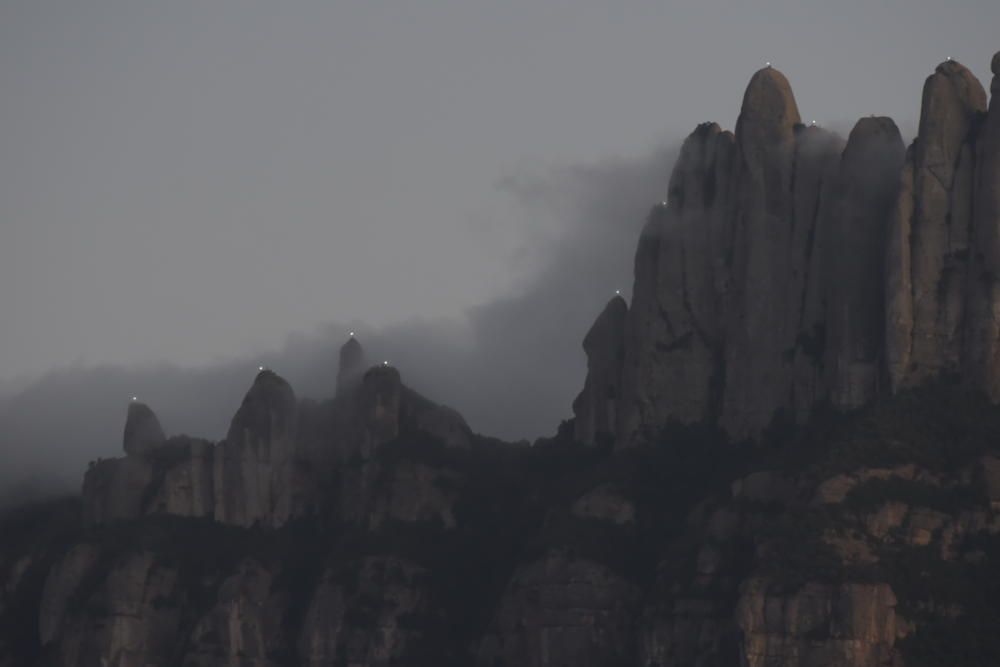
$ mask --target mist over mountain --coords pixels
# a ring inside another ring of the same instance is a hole
[[[156,409],[168,433],[219,439],[225,434],[231,415],[260,364],[277,370],[304,396],[323,399],[333,394],[337,367],[337,349],[355,330],[373,359],[390,359],[415,387],[459,410],[476,431],[510,440],[553,434],[560,420],[571,417],[571,404],[586,371],[580,336],[601,306],[618,289],[625,295],[631,287],[634,243],[649,205],[664,198],[677,149],[665,145],[643,156],[510,175],[497,185],[519,203],[519,211],[532,225],[521,252],[512,261],[519,278],[510,294],[467,310],[463,318],[432,318],[413,320],[378,329],[328,313],[330,323],[319,329],[290,336],[282,348],[192,369],[169,365],[73,367],[56,370],[0,398],[0,450],[9,463],[0,474],[0,495],[19,497],[78,487],[80,470],[93,458],[118,453],[124,412],[133,394]]]

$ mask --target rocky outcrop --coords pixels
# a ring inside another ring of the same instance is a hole
[[[1000,281],[1000,52],[992,60],[993,77],[990,90],[991,98],[988,111],[977,132],[975,148],[974,196],[972,211],[972,233],[974,244],[970,257],[971,266],[968,280],[969,298],[965,340],[966,350],[964,371],[989,393],[994,400],[1000,400]]]
[[[296,446],[297,402],[291,387],[273,371],[265,370],[260,372],[233,419],[225,440],[216,447],[214,459],[214,516],[217,521],[247,527],[257,523],[274,526],[283,524],[292,514],[296,488],[294,476]]]
[[[979,83],[966,68],[952,60],[941,64],[925,82],[918,136],[909,150],[892,224],[887,270],[887,337],[886,354],[890,381],[894,389],[912,386],[940,374],[958,372],[962,369],[963,335],[970,282],[968,272],[970,249],[979,245],[973,236],[972,213],[974,191],[976,132],[980,116],[986,108],[986,95]]]
[[[1000,363],[993,360],[1000,323],[991,275],[1000,257],[998,227],[996,112],[986,113],[986,94],[965,67],[952,60],[941,64],[925,84],[919,136],[906,154],[897,128],[889,118],[861,118],[845,143],[827,131],[801,123],[792,91],[785,77],[771,66],[757,72],[748,85],[734,135],[713,124],[700,125],[686,140],[671,177],[668,200],[653,209],[636,251],[634,297],[626,318],[621,396],[617,404],[616,442],[621,446],[654,439],[669,422],[718,424],[734,438],[754,436],[776,421],[803,421],[823,402],[845,409],[859,408],[880,396],[947,374],[961,373],[1000,400]]]
[[[145,404],[134,400],[129,406],[123,439],[123,448],[127,454],[138,455],[147,454],[163,443],[166,439],[164,432],[154,412]]]
[[[282,622],[287,609],[287,596],[276,591],[275,574],[271,569],[252,559],[246,559],[239,564],[233,574],[225,578],[217,589],[214,605],[194,625],[182,664],[192,667],[269,667],[274,664],[274,657],[289,653]]]
[[[207,441],[183,436],[171,439],[161,451],[161,455],[154,458],[154,476],[152,499],[145,510],[149,513],[157,513],[188,517],[211,518],[214,514],[215,503],[214,484],[214,446]]]
[[[884,292],[876,287],[883,281],[888,220],[895,202],[897,185],[904,157],[904,146],[895,122],[888,118],[872,117],[859,120],[851,132],[842,156],[834,209],[832,215],[835,232],[828,234],[832,241],[828,256],[826,328],[826,358],[827,384],[831,403],[842,408],[855,408],[868,404],[878,393],[883,374],[884,326]]]
[[[368,370],[359,385],[328,402],[299,401],[287,382],[270,370],[260,371],[234,417],[225,440],[217,444],[183,435],[161,440],[162,431],[152,412],[144,405],[133,403],[129,410],[125,457],[94,462],[84,477],[84,520],[91,525],[138,518],[150,514],[214,519],[220,523],[248,527],[256,524],[278,528],[294,518],[309,515],[332,502],[333,493],[327,488],[346,463],[371,461],[381,447],[403,436],[458,449],[470,448],[475,435],[458,412],[430,401],[402,384],[397,369],[383,363]],[[449,524],[450,509],[443,498],[428,502],[440,508],[432,510],[406,504],[407,493],[418,488],[427,490],[428,498],[437,498],[432,476],[403,476],[379,492],[393,499],[377,514],[398,515],[411,522],[436,516]],[[356,517],[371,511],[378,495],[369,483],[375,468],[344,472],[343,516]]]
[[[176,571],[157,562],[155,554],[144,552],[130,555],[111,569],[103,579],[97,579],[94,590],[84,590],[79,583],[74,591],[76,605],[85,605],[71,611],[66,608],[66,590],[58,584],[66,580],[56,579],[45,590],[51,596],[43,600],[43,609],[60,611],[47,616],[46,635],[51,640],[46,647],[54,663],[71,667],[106,664],[122,667],[142,667],[148,664],[169,664],[174,653],[180,620],[179,609],[173,601],[177,583]],[[73,570],[73,563],[64,561],[63,569]]]
[[[628,305],[620,295],[610,300],[585,337],[582,345],[587,356],[587,375],[583,390],[574,401],[573,408],[575,419],[575,437],[581,444],[594,445],[603,442],[613,442],[616,423],[616,410],[621,389],[621,377],[624,358],[624,326]]]
[[[559,552],[550,552],[540,560],[524,567],[514,574],[489,631],[481,647],[477,664],[484,666],[556,667],[562,665],[577,665],[584,667],[633,664],[634,648],[632,637],[632,621],[639,591],[625,579],[597,563],[573,558]]]
[[[809,584],[791,593],[778,588],[774,590],[766,580],[753,579],[745,582],[737,607],[737,623],[743,635],[742,663],[750,667],[766,667],[770,665],[801,667],[836,664],[869,667],[892,664],[897,633],[895,610],[897,599],[887,584],[845,584],[841,585]]]

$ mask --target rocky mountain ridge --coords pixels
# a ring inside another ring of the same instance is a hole
[[[654,209],[638,247],[633,304],[614,297],[583,340],[589,371],[571,420],[533,445],[504,443],[472,433],[460,415],[413,392],[387,362],[369,366],[354,336],[343,345],[333,399],[301,400],[277,373],[261,368],[220,443],[166,433],[152,409],[135,400],[128,408],[121,458],[97,461],[85,473],[82,495],[0,515],[0,667],[294,666],[663,667],[915,667],[998,664],[1000,607],[1000,409],[993,386],[995,226],[1000,224],[998,110],[959,64],[946,61],[926,82],[919,138],[907,152],[891,119],[862,118],[846,140],[801,122],[787,80],[771,67],[753,75],[735,134],[704,124],[688,138],[669,183],[669,199]],[[1000,78],[1000,54],[993,58],[995,96]]]
[[[734,134],[709,123],[700,126],[686,139],[669,184],[669,198],[652,210],[636,251],[633,301],[615,336],[624,338],[624,355],[615,344],[586,352],[603,377],[613,376],[615,399],[601,398],[602,411],[616,414],[614,427],[604,425],[603,436],[625,446],[653,438],[669,421],[718,423],[735,438],[754,436],[776,420],[803,421],[822,403],[849,410],[944,374],[960,374],[995,399],[1000,399],[1000,311],[998,229],[1000,225],[1000,177],[997,154],[1000,117],[996,94],[1000,79],[1000,58],[993,58],[992,105],[981,85],[963,65],[949,59],[925,81],[918,136],[907,150],[891,118],[859,119],[846,142],[819,126],[802,124],[790,84],[771,66],[756,72],[748,85]],[[578,402],[577,420],[590,423],[595,399],[586,390]],[[597,434],[581,434],[594,443]]]

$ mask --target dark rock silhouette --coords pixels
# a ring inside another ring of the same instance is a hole
[[[365,355],[361,345],[352,333],[349,338],[340,349],[339,356],[339,363],[336,387],[336,395],[342,395],[351,391],[358,385],[366,367]]]
[[[588,362],[588,371],[584,388],[573,404],[575,419],[575,436],[578,441],[592,446],[602,441],[613,442],[616,422],[616,410],[621,388],[621,377],[624,358],[624,325],[628,307],[622,296],[615,296],[608,303],[584,339],[583,346]]]
[[[166,439],[164,432],[154,412],[145,404],[134,400],[129,405],[123,439],[123,447],[126,453],[139,455],[147,453],[163,443]]]

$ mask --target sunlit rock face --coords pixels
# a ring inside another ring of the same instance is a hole
[[[851,410],[877,398],[943,375],[960,374],[1000,400],[1000,295],[994,276],[1000,269],[998,158],[1000,115],[970,71],[955,61],[946,61],[928,78],[924,88],[919,134],[907,152],[891,118],[861,118],[846,142],[821,128],[803,125],[788,80],[771,66],[756,72],[748,85],[734,134],[709,123],[700,126],[687,138],[670,180],[667,200],[653,208],[636,252],[634,295],[625,321],[621,397],[616,408],[616,440],[620,447],[653,439],[669,421],[716,423],[735,438],[755,436],[773,422],[805,420],[820,403]]]

